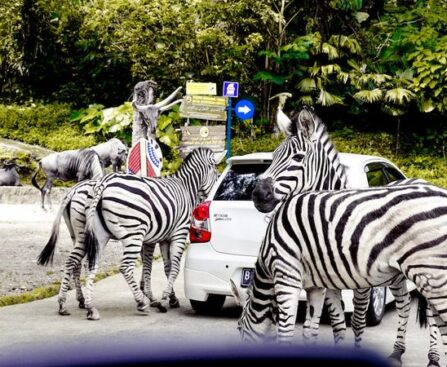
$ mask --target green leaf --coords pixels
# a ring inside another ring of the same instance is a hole
[[[308,93],[314,91],[316,88],[316,83],[314,79],[312,78],[304,78],[299,82],[297,86],[300,91]]]
[[[363,102],[372,103],[377,102],[381,100],[383,96],[383,92],[381,89],[377,88],[373,90],[363,90],[356,93],[353,96],[355,99]]]
[[[365,12],[356,12],[355,15],[355,17],[358,23],[362,23],[366,21],[369,17],[369,14]]]
[[[390,102],[401,105],[409,101],[415,97],[414,93],[409,90],[402,88],[397,88],[391,89],[386,92],[384,97],[385,101]]]
[[[255,80],[270,81],[275,84],[279,85],[283,85],[285,81],[286,78],[274,74],[266,71],[261,71],[256,74],[254,78]]]
[[[171,124],[173,120],[172,119],[169,115],[164,115],[160,116],[157,126],[158,126],[158,129],[163,130],[165,130],[166,127]]]
[[[420,110],[423,112],[427,113],[432,112],[435,108],[435,106],[432,100],[430,99],[424,99],[420,105]]]
[[[328,92],[321,88],[320,93],[317,102],[323,106],[331,106],[337,104],[343,104],[343,100],[340,97],[335,95]]]

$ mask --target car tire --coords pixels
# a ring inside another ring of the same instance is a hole
[[[383,318],[386,306],[386,287],[377,287],[371,289],[370,300],[366,316],[367,326],[375,326],[379,324]]]
[[[189,299],[190,303],[194,311],[198,314],[206,315],[210,315],[215,314],[221,311],[223,306],[225,302],[226,296],[224,295],[209,295],[207,301],[200,301]]]

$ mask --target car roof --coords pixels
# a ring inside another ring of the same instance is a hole
[[[231,157],[228,161],[235,164],[256,163],[268,163],[272,160],[273,152],[257,152],[244,155]],[[357,154],[349,153],[340,153],[340,160],[343,165],[355,165],[365,163],[369,161],[384,161],[389,162],[388,160],[381,157],[370,155]]]

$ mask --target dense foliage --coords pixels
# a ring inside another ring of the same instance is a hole
[[[77,147],[87,145],[96,140],[115,135],[128,140],[131,114],[129,101],[134,84],[139,80],[154,79],[160,84],[160,97],[189,80],[215,82],[220,86],[225,79],[241,82],[241,97],[250,96],[257,108],[254,124],[234,121],[234,133],[241,136],[256,133],[258,137],[273,130],[276,102],[269,99],[278,92],[289,91],[294,95],[286,104],[286,111],[299,108],[303,104],[313,104],[331,130],[350,128],[375,133],[385,132],[394,136],[394,154],[411,147],[445,157],[447,93],[447,0],[303,0],[267,0],[255,2],[250,0],[65,0],[11,0],[0,5],[0,102],[28,106],[21,113],[37,114],[36,120],[45,122],[27,124],[15,110],[8,117],[0,107],[0,134],[60,150],[63,146]],[[178,140],[176,129],[181,122],[175,114],[162,118],[158,134],[165,147],[173,148]],[[60,125],[61,117],[50,110],[57,105],[66,106],[65,116],[71,115],[71,123]],[[77,139],[79,124],[89,136]],[[42,117],[43,103],[49,104],[48,116]]]

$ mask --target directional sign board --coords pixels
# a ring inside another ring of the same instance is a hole
[[[186,83],[186,94],[189,95],[216,95],[217,93],[217,87],[216,83],[206,83],[192,82],[188,82],[190,83]]]
[[[250,119],[253,117],[255,110],[253,103],[248,100],[241,100],[236,104],[235,108],[235,112],[237,117],[242,120]]]
[[[224,97],[216,96],[188,95],[184,97],[180,107],[180,116],[183,118],[194,118],[207,120],[220,121],[225,121],[227,118],[227,113],[226,109],[228,100]]]
[[[225,126],[221,125],[219,126],[193,126],[181,127],[182,135],[181,143],[179,148],[181,157],[185,157],[189,152],[198,147],[207,147],[211,149],[215,152],[222,152],[225,148],[226,131]]]
[[[224,97],[237,98],[238,96],[239,87],[239,83],[235,82],[233,82],[225,81],[223,85],[223,95]]]

